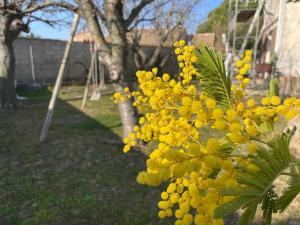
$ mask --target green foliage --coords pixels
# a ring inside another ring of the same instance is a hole
[[[297,162],[294,156],[290,153],[289,144],[295,132],[295,129],[291,130],[288,130],[280,137],[275,138],[269,142],[260,147],[257,153],[257,157],[253,158],[252,162],[257,168],[257,170],[252,170],[241,168],[241,172],[239,175],[239,183],[242,185],[236,189],[225,189],[222,191],[222,195],[227,196],[236,196],[233,200],[219,207],[215,212],[215,218],[221,218],[234,212],[239,209],[244,209],[243,213],[239,221],[239,225],[248,225],[253,219],[259,204],[263,212],[264,223],[267,225],[271,224],[272,218],[272,214],[285,209],[300,192],[300,172],[294,167]],[[280,176],[282,175],[287,171],[291,173],[286,173],[291,176],[289,185],[282,195],[280,198],[274,189],[274,181]]]
[[[197,29],[197,33],[213,32],[217,29],[222,30],[220,31],[225,32],[227,28],[228,18],[228,14],[229,0],[225,0],[222,4],[211,12],[209,14],[207,20],[199,25]]]
[[[226,73],[224,65],[222,61],[222,56],[220,52],[210,49],[205,46],[200,46],[198,51],[196,53],[198,59],[196,64],[199,74],[198,74],[201,86],[201,90],[209,97],[216,100],[218,103],[226,108],[231,108],[231,80],[229,76],[226,76]]]
[[[217,39],[221,40],[221,37],[222,33],[227,33],[228,29],[228,16],[229,4],[229,0],[224,0],[224,2],[218,7],[211,11],[208,15],[207,20],[206,20],[197,27],[197,33],[214,33],[217,35]],[[245,24],[237,24],[236,27],[236,36],[245,36],[249,28],[249,26],[245,26]],[[240,38],[236,40],[236,48],[239,49],[243,42],[243,38]],[[247,49],[251,49],[254,44],[254,40],[250,39],[246,47]],[[255,3],[250,3],[250,5],[248,5],[248,8],[256,8],[257,6],[257,2]],[[245,4],[240,4],[238,9],[245,8]],[[260,21],[260,25],[261,27],[263,23],[263,19],[261,15]],[[232,1],[232,8],[233,10],[235,4],[234,2],[236,1]],[[255,29],[254,29],[251,35],[252,36],[256,35],[255,34]],[[231,37],[230,44],[232,44],[232,35]]]
[[[277,204],[278,210],[283,211],[287,208],[298,194],[300,190],[300,172],[298,167],[298,170],[295,169],[291,171],[294,173],[292,177],[290,178],[288,187],[285,190],[283,194],[278,200]]]
[[[279,96],[279,79],[277,78],[272,78],[269,83],[269,96]]]

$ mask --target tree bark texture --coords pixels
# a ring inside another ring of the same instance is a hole
[[[5,15],[7,16],[0,16],[0,99],[2,107],[5,107],[9,105],[16,105],[15,82],[15,59],[13,45],[14,40],[17,38],[22,29],[22,24],[21,19],[13,16]]]
[[[95,7],[91,1],[81,0],[76,0],[80,6],[81,13],[86,19],[88,28],[99,51],[100,55],[99,57],[101,62],[105,65],[109,72],[110,79],[116,92],[124,93],[124,86],[130,86],[129,74],[127,72],[127,64],[126,55],[127,51],[126,32],[126,24],[123,18],[123,5],[122,1],[116,0],[104,0],[105,10],[105,17],[112,43],[108,44],[105,39],[101,27],[95,14]],[[123,137],[126,137],[133,129],[136,124],[135,112],[131,102],[133,101],[129,100],[119,102],[118,106],[123,127]]]

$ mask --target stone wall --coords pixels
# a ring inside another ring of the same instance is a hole
[[[17,83],[20,84],[30,84],[32,81],[32,75],[29,46],[32,45],[33,58],[36,80],[39,83],[53,83],[55,80],[59,69],[66,45],[65,41],[42,39],[20,38],[15,41],[14,46],[16,62],[15,70]],[[79,42],[73,44],[70,54],[69,62],[67,64],[64,78],[64,82],[72,81],[83,82],[85,79],[90,62],[90,58],[89,45],[85,43],[77,43]]]
[[[35,70],[36,82],[43,84],[50,83],[54,83],[60,66],[66,45],[65,41],[42,39],[20,38],[15,41],[14,46],[16,61],[16,65],[15,70],[17,83],[20,85],[27,85],[32,83],[32,75],[29,46],[32,45],[34,68]],[[64,83],[71,82],[84,82],[86,78],[91,59],[89,43],[80,42],[73,43],[69,59],[64,77]],[[176,59],[174,56],[172,48],[162,48],[161,53],[162,57],[167,54],[171,54],[162,72],[167,72],[171,74],[176,74],[178,70]],[[132,78],[135,78],[136,67],[134,66],[132,54],[128,53],[128,70]],[[144,50],[146,54],[151,54],[155,47],[148,46],[144,46]],[[106,70],[105,75],[106,79],[109,77]]]

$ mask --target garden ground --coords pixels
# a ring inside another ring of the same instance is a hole
[[[111,92],[109,88],[103,93],[100,101],[88,102],[86,112],[79,111],[84,87],[76,86],[67,86],[62,89],[47,140],[44,144],[39,144],[39,135],[45,115],[51,92],[50,88],[44,88],[36,91],[28,90],[22,90],[18,92],[19,95],[29,97],[16,109],[9,109],[1,112],[0,119],[0,225],[141,225],[173,224],[171,220],[160,221],[157,217],[157,211],[156,206],[159,199],[160,189],[138,185],[135,179],[138,172],[145,168],[145,158],[141,153],[135,152],[123,155],[120,137],[121,131],[121,124],[117,108],[111,101]],[[294,206],[285,218],[299,218],[298,206]],[[291,224],[285,220],[275,225],[300,224],[299,220],[292,220]]]
[[[34,225],[49,224],[88,225],[111,225],[169,224],[165,221],[160,222],[156,216],[157,212],[156,205],[160,194],[160,190],[138,185],[135,179],[138,172],[144,168],[145,160],[142,154],[135,152],[126,155],[122,153],[122,146],[117,144],[108,144],[113,142],[120,143],[121,124],[117,108],[111,101],[111,94],[109,90],[105,91],[99,102],[88,102],[86,112],[81,112],[79,108],[83,91],[82,87],[73,86],[62,88],[47,141],[43,144],[39,144],[39,135],[46,111],[51,92],[46,88],[36,91],[19,91],[19,95],[29,97],[16,109],[6,110],[1,113],[0,122],[0,225]]]

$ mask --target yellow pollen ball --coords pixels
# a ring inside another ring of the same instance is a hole
[[[153,68],[152,71],[155,76],[158,72],[158,68]]]
[[[170,75],[166,73],[164,75],[163,73],[162,79],[167,82],[168,81],[170,80]]]
[[[264,97],[263,99],[262,97],[261,103],[264,105],[269,105],[271,102],[269,97]]]
[[[210,152],[212,152],[218,149],[219,147],[219,141],[217,139],[213,138],[209,138],[207,142],[207,150]]]
[[[209,109],[214,109],[216,106],[216,101],[213,99],[207,99],[206,102],[206,107]]]
[[[272,96],[270,100],[271,104],[275,106],[278,106],[281,102],[281,98],[277,96]]]
[[[229,109],[228,111],[227,109],[226,116],[227,118],[229,122],[230,122],[234,121],[237,117],[237,112],[231,109]]]
[[[185,106],[190,106],[192,103],[192,99],[189,97],[183,97],[182,100],[182,105]]]
[[[216,129],[223,130],[226,128],[226,124],[224,120],[217,120],[216,122],[215,120],[214,126]]]
[[[166,216],[166,214],[164,210],[160,210],[158,214],[158,216],[160,219],[164,219]]]
[[[253,52],[251,51],[253,50],[247,50],[245,53],[246,56],[251,56]]]
[[[164,200],[167,200],[169,196],[170,195],[166,192],[162,192],[161,194],[161,198]]]
[[[249,99],[247,102],[247,106],[249,107],[253,107],[257,104],[256,103],[254,99]]]
[[[243,103],[240,102],[237,106],[237,110],[240,112],[244,111],[244,107],[245,108]]]
[[[212,113],[214,118],[217,120],[223,119],[222,118],[224,114],[222,109],[214,109]]]
[[[258,147],[257,146],[255,143],[250,143],[248,146],[248,150],[250,154],[255,154],[256,152]]]
[[[181,55],[181,48],[176,48],[175,50],[175,54],[179,55],[180,53]]]

